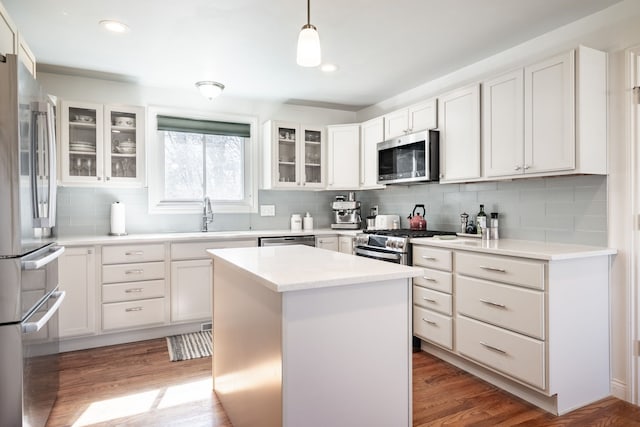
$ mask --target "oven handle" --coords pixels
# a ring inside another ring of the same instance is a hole
[[[391,253],[386,253],[377,251],[373,251],[360,248],[356,247],[355,252],[356,255],[360,255],[367,256],[375,258],[390,260],[395,260],[393,261],[401,260],[402,256],[401,254]]]
[[[22,324],[22,333],[29,333],[36,332],[42,329],[50,319],[57,311],[62,303],[66,295],[66,291],[56,291],[51,293],[49,299],[56,298],[57,300],[53,305],[39,321],[35,322],[26,322]]]
[[[22,261],[22,268],[25,270],[36,270],[41,268],[56,259],[63,254],[65,250],[65,246],[52,246],[49,253],[37,259],[33,260],[28,260]]]

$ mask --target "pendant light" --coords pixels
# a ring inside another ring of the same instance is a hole
[[[195,85],[199,90],[201,94],[210,100],[214,99],[221,94],[225,87],[223,84],[213,81],[198,81]]]
[[[316,27],[310,24],[310,0],[307,0],[307,23],[303,25],[298,39],[297,52],[297,64],[304,67],[315,67],[321,64],[321,50],[319,36]]]

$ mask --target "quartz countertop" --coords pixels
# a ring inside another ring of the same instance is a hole
[[[362,230],[352,230],[323,228],[310,230],[292,231],[288,229],[274,230],[223,231],[201,232],[175,232],[140,234],[130,234],[123,236],[99,235],[77,236],[69,236],[56,238],[55,240],[59,245],[71,246],[115,244],[146,243],[168,241],[220,240],[229,240],[256,239],[260,237],[293,236],[313,235],[317,236],[344,235],[354,236]]]
[[[469,238],[442,239],[437,237],[430,238],[416,238],[409,240],[413,244],[476,252],[544,260],[550,261],[613,255],[617,253],[616,249],[601,247],[560,243],[506,239],[488,240]]]
[[[299,245],[281,246],[217,249],[211,249],[207,251],[213,258],[214,262],[225,262],[254,276],[268,288],[276,292],[283,292],[349,285],[396,279],[404,279],[419,276],[423,273],[421,268],[407,266],[365,258],[328,250]]]

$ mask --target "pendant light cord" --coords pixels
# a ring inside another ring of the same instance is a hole
[[[310,0],[307,0],[307,24],[310,25]]]

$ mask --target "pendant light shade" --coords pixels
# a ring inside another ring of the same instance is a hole
[[[199,90],[202,95],[211,100],[215,98],[221,94],[225,87],[223,84],[213,81],[198,81],[195,85]]]
[[[304,67],[314,67],[320,65],[321,61],[321,50],[319,36],[316,27],[310,24],[310,0],[307,0],[307,23],[303,26],[299,35],[297,49],[297,64]]]

